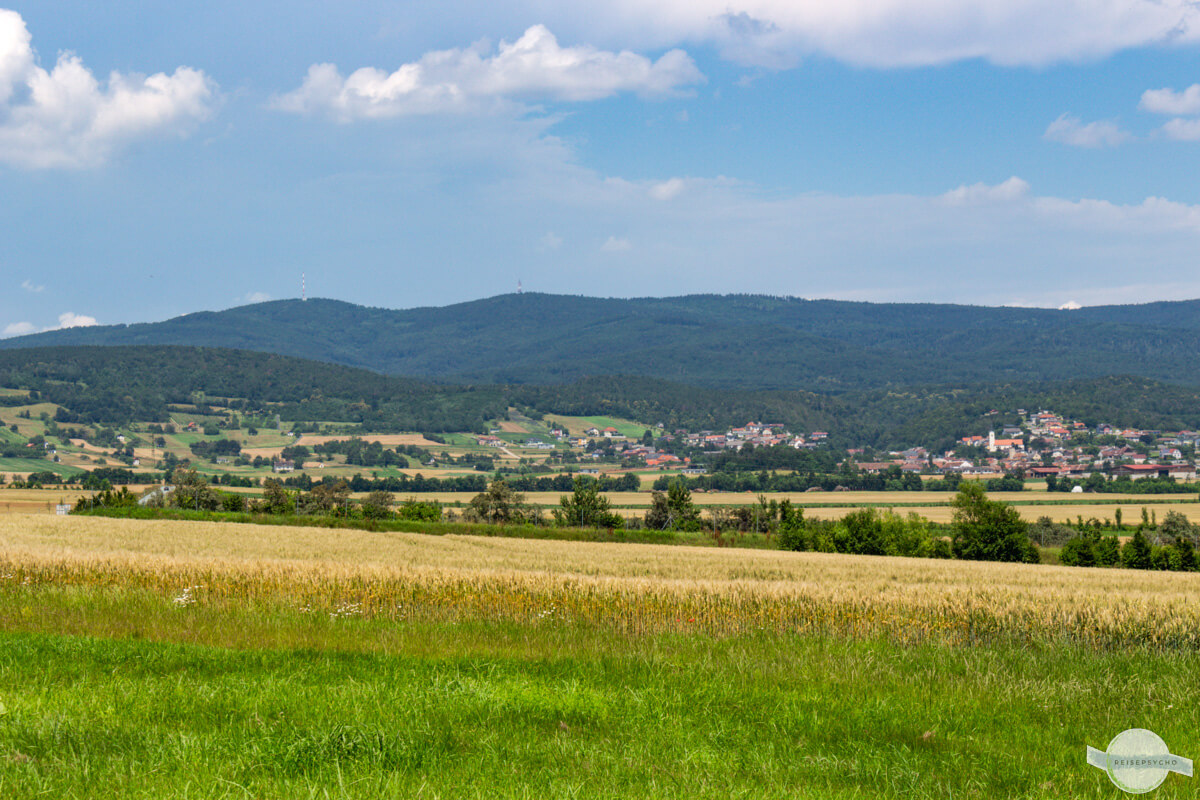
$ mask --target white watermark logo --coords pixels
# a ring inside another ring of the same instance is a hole
[[[1190,777],[1193,773],[1192,760],[1171,754],[1166,744],[1157,734],[1145,729],[1129,729],[1119,734],[1110,742],[1106,752],[1087,746],[1087,762],[1096,767],[1105,770],[1113,784],[1127,793],[1142,794],[1156,789],[1171,771]]]

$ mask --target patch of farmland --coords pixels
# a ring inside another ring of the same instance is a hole
[[[424,448],[437,448],[443,446],[438,443],[427,439],[420,433],[400,434],[367,434],[354,434],[365,442],[377,442],[386,447],[393,447],[401,445],[414,445]],[[319,435],[303,434],[297,443],[306,446],[311,447],[331,441],[340,441],[354,438],[350,435]]]

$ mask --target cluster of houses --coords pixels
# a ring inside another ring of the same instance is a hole
[[[951,452],[941,459],[932,459],[933,465],[942,471],[955,471],[967,473],[989,473],[1020,470],[1035,476],[1081,477],[1103,469],[1116,477],[1172,477],[1183,480],[1196,479],[1195,463],[1186,459],[1181,448],[1194,449],[1200,442],[1200,432],[1186,431],[1165,434],[1161,431],[1113,427],[1104,423],[1091,430],[1082,422],[1071,420],[1048,410],[1028,415],[1024,409],[1017,409],[1025,425],[1004,427],[985,436],[962,437],[959,444],[982,448],[988,453],[988,457],[973,459],[957,458]],[[1091,433],[1100,436],[1111,436],[1125,441],[1104,446],[1095,451],[1072,443],[1072,436]]]
[[[1159,431],[1119,428],[1103,424],[1090,429],[1083,423],[1046,410],[1030,413],[1018,408],[1021,425],[999,426],[985,435],[963,437],[958,444],[977,449],[973,456],[959,448],[937,455],[921,447],[892,452],[886,460],[865,461],[862,449],[848,451],[860,471],[879,474],[898,468],[902,473],[985,474],[1020,471],[1036,476],[1084,477],[1098,470],[1125,477],[1170,476],[1184,481],[1197,478],[1196,466],[1183,452],[1200,446],[1200,432],[1188,431],[1165,434]],[[725,431],[661,431],[652,443],[626,437],[617,428],[593,426],[579,436],[557,427],[549,432],[553,440],[584,451],[580,457],[597,461],[604,456],[597,446],[620,459],[638,461],[652,467],[677,467],[687,474],[703,474],[703,466],[659,448],[670,442],[707,450],[740,449],[750,444],[756,447],[787,446],[799,449],[818,447],[829,438],[825,431],[794,434],[778,423],[751,422]],[[1078,434],[1106,435],[1125,440],[1097,448],[1080,446],[1072,440]],[[475,437],[479,445],[497,448],[514,445],[493,434]],[[554,449],[556,444],[530,439],[515,445],[521,448]]]
[[[789,432],[782,424],[751,422],[722,432],[707,430],[692,432],[682,429],[671,432],[664,431],[661,422],[657,427],[659,431],[652,444],[627,437],[616,428],[595,426],[585,429],[582,435],[573,435],[563,428],[552,428],[548,434],[558,442],[583,451],[580,455],[583,459],[599,460],[609,453],[620,459],[640,462],[650,467],[679,467],[684,474],[696,475],[705,473],[704,467],[692,464],[690,458],[661,450],[663,444],[674,443],[707,450],[741,449],[747,445],[758,447],[782,445],[798,448],[814,448],[828,439],[828,432],[817,431],[802,435]],[[496,435],[500,431],[494,431],[486,435],[475,436],[475,440],[479,446],[499,448],[512,447],[523,449],[554,449],[556,445],[532,438],[521,442],[508,441]],[[604,452],[599,452],[597,446],[602,444]]]

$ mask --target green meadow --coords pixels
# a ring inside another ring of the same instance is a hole
[[[585,628],[530,624],[399,625],[352,619],[276,614],[243,627],[245,612],[205,619],[201,608],[146,614],[149,598],[124,598],[119,624],[108,617],[113,599],[81,594],[3,597],[0,660],[0,796],[73,798],[262,797],[596,798],[1115,797],[1115,791],[1103,773],[1084,764],[1084,744],[1103,748],[1117,731],[1152,724],[1177,752],[1191,753],[1200,721],[1194,703],[1200,670],[1191,654],[1107,653],[1065,648],[899,646],[884,640],[852,641],[822,637],[752,636],[723,639],[683,635],[624,638]],[[1156,797],[1193,797],[1192,781],[1172,774]],[[44,630],[56,612],[66,617],[69,634]]]

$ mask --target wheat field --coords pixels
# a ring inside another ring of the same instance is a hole
[[[1167,647],[1200,646],[1200,574],[945,561],[661,545],[597,543],[283,527],[218,523],[11,515],[0,520],[0,580],[39,587],[102,586],[155,591],[165,598],[186,595],[187,603],[267,603],[331,614],[350,608],[355,615],[451,620],[535,621],[546,617],[633,633],[681,630],[733,635],[754,632],[830,632],[854,636],[888,635],[903,640],[973,641],[1014,638],[1113,646],[1134,644]]]

